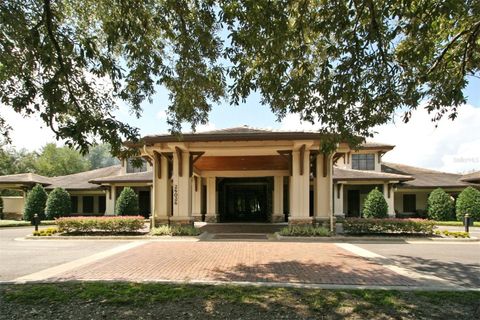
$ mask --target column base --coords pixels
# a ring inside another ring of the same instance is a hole
[[[169,223],[169,218],[167,217],[155,217],[154,219],[154,223],[155,227],[157,227],[163,225],[168,225]]]
[[[172,216],[171,218],[170,216],[170,225],[193,225],[194,220],[193,217],[176,217]]]
[[[193,221],[196,222],[200,222],[204,221],[202,219],[202,215],[200,214],[193,214],[192,217],[193,217]]]
[[[291,225],[313,225],[313,221],[312,217],[299,218],[295,218],[290,216],[289,219],[288,224]]]
[[[314,225],[317,226],[321,226],[326,228],[330,228],[330,218],[328,217],[314,217],[313,222]],[[334,222],[335,224],[335,221]]]
[[[272,215],[272,223],[280,223],[285,222],[285,215]]]
[[[210,223],[216,223],[218,221],[217,216],[206,215],[205,218],[205,222]]]

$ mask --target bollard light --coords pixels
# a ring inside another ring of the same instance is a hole
[[[38,214],[34,214],[34,221],[35,231],[38,231],[39,219],[39,218]]]
[[[465,213],[464,220],[465,232],[469,233],[470,217],[471,216],[467,213],[466,215]]]

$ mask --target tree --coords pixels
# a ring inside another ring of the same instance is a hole
[[[365,201],[363,211],[363,216],[366,218],[384,218],[388,217],[388,205],[382,193],[376,188],[370,191]]]
[[[56,218],[70,215],[71,211],[71,203],[70,194],[63,188],[58,187],[49,193],[46,205],[46,210],[45,210],[47,218],[52,220]]]
[[[58,147],[53,143],[48,143],[43,147],[39,156],[35,164],[36,173],[46,176],[53,176],[66,175],[85,171],[89,169],[89,162],[79,152],[66,147]]]
[[[464,216],[468,213],[475,221],[480,221],[480,191],[472,187],[467,187],[460,193],[456,201],[456,216],[458,220],[463,220]]]
[[[299,113],[303,120],[321,123],[321,133],[339,133],[341,138],[357,143],[356,136],[371,136],[373,127],[390,120],[395,110],[403,110],[405,122],[423,100],[434,121],[446,115],[453,120],[465,99],[463,91],[471,77],[478,76],[480,68],[480,2],[476,0],[452,1],[419,0],[405,1],[391,0],[292,1],[248,0],[163,1],[63,0],[5,0],[0,3],[0,48],[0,97],[2,103],[25,115],[37,113],[59,138],[87,153],[93,137],[110,143],[114,154],[121,153],[121,139],[138,141],[139,130],[117,120],[113,115],[117,99],[125,102],[136,116],[140,116],[142,102],[150,100],[159,87],[169,90],[168,121],[173,132],[179,131],[182,123],[189,122],[193,126],[207,122],[212,105],[226,98],[233,106],[244,100],[253,92],[259,92],[263,101],[280,119],[290,112]],[[0,118],[0,132],[8,137],[9,125]]]
[[[91,148],[86,156],[90,164],[90,169],[96,169],[110,166],[114,165],[119,164],[119,160],[110,154],[110,146],[107,144],[101,144],[95,146]]]
[[[38,213],[40,220],[44,220],[46,218],[45,211],[47,199],[48,196],[42,185],[36,184],[28,194],[25,202],[24,213],[24,220],[33,222],[34,215]]]
[[[429,196],[427,202],[427,211],[429,219],[440,221],[446,221],[453,220],[454,214],[454,201],[450,195],[446,193],[443,189],[439,188],[433,190]]]
[[[120,195],[117,200],[115,213],[118,215],[139,215],[139,210],[138,197],[132,188],[126,186],[122,191]]]

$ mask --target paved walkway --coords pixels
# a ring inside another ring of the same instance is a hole
[[[171,280],[178,281],[199,280],[204,281],[271,282],[318,284],[404,286],[419,284],[414,280],[398,274],[378,264],[356,255],[333,244],[319,243],[285,243],[263,242],[198,242],[194,243],[178,242],[150,242],[94,263],[57,275],[56,280],[113,280],[154,281]]]

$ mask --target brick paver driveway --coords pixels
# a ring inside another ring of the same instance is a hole
[[[357,256],[330,243],[246,242],[210,242],[150,242],[135,248],[56,276],[60,280],[125,280],[142,281],[177,280],[214,281],[269,282],[321,284],[380,285],[416,285],[415,281],[400,275],[378,264]]]

